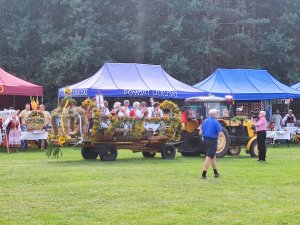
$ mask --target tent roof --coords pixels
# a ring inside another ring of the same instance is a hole
[[[171,98],[185,98],[193,96],[205,95],[206,93],[202,91],[175,79],[165,72],[161,65],[153,65],[129,63],[105,63],[96,74],[78,83],[68,86],[72,91],[72,97],[92,97],[98,94],[102,94],[107,97],[140,97]],[[64,97],[64,87],[58,90],[59,97]]]
[[[0,68],[0,95],[10,95],[31,96],[42,96],[43,94],[43,87],[38,85],[33,84],[16,77],[12,75]]]
[[[235,100],[256,100],[267,99],[290,98],[300,98],[300,92],[289,87],[283,84],[274,78],[266,70],[244,69],[217,69],[213,74],[204,80],[199,83],[194,85],[194,87],[204,90],[208,92],[217,96],[224,97],[224,95],[232,95]]]
[[[291,88],[295,89],[299,91],[300,91],[300,82],[296,84],[291,86]]]

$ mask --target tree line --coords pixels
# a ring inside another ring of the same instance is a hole
[[[189,84],[194,84],[204,79],[218,68],[256,68],[266,69],[278,79],[287,85],[299,82],[300,66],[300,0],[294,0],[21,0],[0,0],[0,67],[29,81],[44,86],[45,92],[45,102],[51,102],[57,97],[57,88],[80,81],[92,75],[106,62],[131,62],[151,64],[161,64],[169,74],[178,79]]]

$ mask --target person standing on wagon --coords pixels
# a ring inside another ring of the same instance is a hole
[[[21,124],[21,126],[20,124],[21,130],[22,132],[27,131],[27,126],[26,121],[31,112],[30,109],[30,104],[28,103],[25,104],[25,109],[21,111],[19,115],[18,116],[20,120]],[[28,140],[21,140],[21,149],[28,149]]]
[[[222,127],[218,121],[217,122],[218,114],[218,110],[214,109],[210,109],[209,112],[209,118],[206,119],[203,123],[199,129],[199,134],[203,136],[205,145],[207,150],[206,155],[205,161],[203,166],[202,179],[206,179],[206,175],[209,165],[211,164],[213,168],[214,172],[214,177],[217,178],[221,175],[220,174],[217,169],[216,155],[217,147],[217,143],[218,137],[222,137],[225,135],[222,131]]]

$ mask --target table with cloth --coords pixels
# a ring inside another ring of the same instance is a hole
[[[23,131],[25,132],[21,132],[21,140],[35,141],[42,140],[47,140],[48,134],[48,132],[44,131]]]
[[[279,131],[271,131],[267,130],[266,133],[267,140],[268,139],[273,139],[274,141],[279,140],[283,140],[287,141],[289,147],[289,145],[290,141],[293,136],[298,128],[296,127],[285,127],[285,128]],[[275,148],[275,145],[274,146]]]

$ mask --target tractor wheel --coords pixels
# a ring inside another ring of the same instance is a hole
[[[92,148],[82,147],[81,152],[83,158],[87,160],[90,159],[96,159],[98,157],[98,153],[94,151],[94,149]]]
[[[101,160],[104,161],[115,161],[117,157],[118,153],[116,146],[112,144],[107,144],[105,145],[104,145],[100,151],[99,155]]]
[[[227,154],[230,144],[230,138],[227,130],[223,127],[222,130],[224,134],[224,136],[218,138],[217,149],[216,156],[219,157],[223,157]]]
[[[197,152],[181,152],[181,155],[184,156],[200,156],[201,154],[201,152],[199,151],[195,151]]]
[[[234,146],[230,146],[228,151],[228,155],[232,155],[237,156],[240,154],[241,150],[241,146],[236,145]]]
[[[156,154],[156,152],[142,152],[143,156],[146,158],[153,158]]]
[[[250,146],[250,153],[251,157],[258,157],[259,152],[258,149],[257,140],[253,140],[253,141]]]
[[[176,148],[175,150],[174,146],[170,145],[164,145],[163,149],[161,151],[161,155],[163,159],[174,159],[176,154]]]

